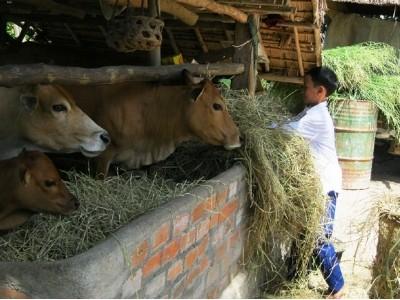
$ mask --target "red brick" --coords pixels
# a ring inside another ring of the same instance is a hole
[[[220,213],[219,222],[220,223],[224,221],[228,218],[237,210],[239,206],[239,202],[238,199],[235,199],[225,205],[222,209]]]
[[[236,247],[240,239],[240,234],[238,228],[229,238],[229,248],[233,248]]]
[[[224,240],[224,227],[220,225],[220,226],[216,228],[215,232],[213,233],[212,240],[212,245],[214,246],[218,244]]]
[[[193,210],[191,216],[191,220],[193,223],[197,221],[203,217],[204,211],[204,203],[202,202]]]
[[[226,255],[226,244],[225,242],[217,248],[216,253],[216,257],[218,260],[222,260]]]
[[[205,212],[213,212],[215,210],[216,206],[216,195],[214,194],[209,197],[208,197],[206,201],[204,201],[203,206],[204,204],[203,208]]]
[[[149,247],[147,240],[144,240],[133,252],[131,258],[132,267],[136,269],[139,265],[140,266],[147,256]]]
[[[161,265],[161,261],[162,251],[160,251],[154,255],[147,260],[143,267],[143,277],[147,277],[148,276],[158,269],[159,269]]]
[[[180,247],[183,252],[185,250],[195,243],[196,237],[196,230],[195,228],[193,229],[181,237],[180,242]]]
[[[221,206],[226,200],[228,196],[228,188],[224,189],[224,190],[219,192],[218,194],[217,192],[216,199],[216,204],[217,206]]]
[[[207,249],[209,240],[208,236],[206,236],[199,244],[196,249],[197,249],[197,256],[200,257],[204,255]]]
[[[200,271],[200,267],[197,267],[195,268],[188,273],[186,283],[187,281],[187,285],[189,285],[193,283],[195,279],[199,276],[201,272]]]
[[[210,220],[208,217],[207,219],[203,221],[197,225],[196,241],[198,241],[208,234],[210,227]]]
[[[197,254],[198,252],[197,248],[194,248],[187,253],[185,257],[185,270],[187,270],[191,268],[194,264],[197,258]]]
[[[200,261],[199,265],[200,269],[200,273],[201,273],[206,270],[209,266],[209,260],[207,256],[205,257]]]
[[[220,297],[220,293],[218,288],[216,287],[217,288],[213,288],[207,292],[207,299],[218,299]]]
[[[173,222],[173,235],[176,236],[180,235],[183,232],[188,228],[189,220],[189,214],[183,214],[185,215],[176,216]]]
[[[173,281],[183,272],[183,264],[182,260],[178,260],[180,261],[177,261],[170,267],[168,271],[167,276],[168,281],[172,282]]]
[[[3,288],[1,289],[0,290],[0,298],[3,299],[27,299],[32,298],[21,292],[11,288]]]
[[[218,225],[219,221],[219,213],[213,213],[210,218],[210,230],[216,226]]]
[[[160,226],[160,228],[154,233],[153,238],[153,248],[157,248],[168,241],[169,240],[170,230],[170,222],[167,222]]]
[[[162,252],[162,264],[164,264],[169,261],[176,257],[180,250],[180,239],[177,239],[166,245]]]

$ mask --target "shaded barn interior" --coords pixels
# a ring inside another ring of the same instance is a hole
[[[268,79],[301,83],[304,72],[313,67],[321,64],[321,22],[325,8],[325,0],[220,0],[216,1],[160,0],[160,17],[165,23],[162,35],[161,55],[163,64],[190,62],[194,59],[199,63],[230,62],[235,61],[235,52],[251,43],[256,51],[258,76]],[[128,1],[104,0],[57,1],[53,0],[40,1],[36,0],[9,0],[1,2],[0,64],[22,64],[43,62],[49,64],[88,67],[96,67],[110,65],[149,65],[148,52],[138,51],[126,53],[119,52],[109,47],[106,41],[109,35],[110,21],[127,18],[127,15],[148,15],[147,1],[133,0]],[[16,24],[22,29],[14,39],[6,33],[6,28],[10,21]],[[240,25],[250,31],[246,36],[241,35]]]

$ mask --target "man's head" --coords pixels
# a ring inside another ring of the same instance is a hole
[[[326,98],[330,95],[336,90],[338,85],[337,81],[337,77],[335,73],[329,68],[325,67],[314,67],[305,74],[304,81],[304,100],[305,104],[314,105],[318,104],[326,100]]]

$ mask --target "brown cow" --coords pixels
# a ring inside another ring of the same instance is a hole
[[[57,170],[51,161],[47,156],[40,152],[35,151],[29,152],[24,151],[17,157],[8,160],[0,161],[0,193],[0,230],[8,230],[22,224],[27,221],[30,216],[36,212],[45,212],[61,214],[68,214],[77,208],[80,205],[73,195],[69,193],[61,179]]]
[[[195,139],[214,145],[222,145],[227,149],[232,149],[240,147],[239,132],[230,115],[219,91],[209,80],[204,80],[200,85],[195,85],[194,78],[185,70],[184,74],[190,84],[186,85],[164,86],[151,83],[128,83],[112,85],[92,86],[70,86],[66,88],[73,96],[79,106],[97,123],[109,132],[112,142],[105,152],[96,158],[97,165],[96,170],[97,175],[107,175],[110,163],[115,162],[121,163],[128,168],[133,169],[152,164],[165,159],[174,151],[179,143],[190,140]]]
[[[70,152],[82,152],[85,156],[92,157],[104,151],[110,140],[107,132],[87,116],[75,103],[69,94],[58,85],[39,85],[32,87],[14,87],[10,88],[0,87],[0,159],[7,159],[17,156],[22,149],[69,153]]]

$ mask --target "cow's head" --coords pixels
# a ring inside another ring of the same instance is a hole
[[[226,149],[231,150],[241,146],[239,129],[233,121],[228,111],[224,100],[219,91],[210,80],[204,80],[199,83],[190,73],[185,70],[184,72],[187,82],[191,87],[191,103],[188,109],[188,114],[187,114],[189,126],[193,133],[203,141],[213,145],[223,145]]]
[[[62,152],[66,153],[75,152],[81,152],[86,156],[91,157],[100,154],[110,142],[108,133],[87,116],[75,103],[69,94],[62,87],[55,85],[38,85],[30,88],[25,87],[20,89],[20,103],[22,107],[19,120],[19,124],[23,137],[31,143],[46,151],[53,152]]]
[[[23,151],[18,157],[18,169],[20,181],[17,193],[18,206],[22,208],[36,212],[46,212],[63,214],[67,214],[78,208],[79,203],[75,197],[69,192],[61,179],[57,170],[52,162],[47,156],[40,152],[36,151]]]

